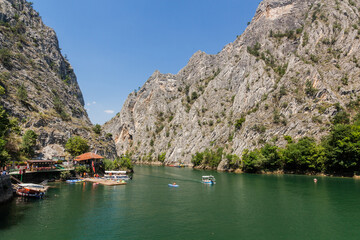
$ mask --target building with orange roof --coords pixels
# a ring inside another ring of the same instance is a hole
[[[85,165],[85,166],[90,168],[93,173],[97,173],[101,169],[103,164],[101,160],[105,158],[97,154],[90,152],[88,152],[78,156],[73,160],[76,162],[80,164],[81,165]]]
[[[76,158],[73,160],[78,162],[92,160],[104,159],[105,158],[97,154],[90,152],[87,153],[85,153],[76,157]]]

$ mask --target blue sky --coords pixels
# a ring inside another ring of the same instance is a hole
[[[92,122],[102,124],[109,120],[119,112],[129,93],[142,86],[155,70],[165,73],[176,73],[185,66],[190,58],[196,51],[200,50],[210,54],[216,54],[227,44],[235,40],[236,36],[241,34],[251,20],[260,1],[256,0],[101,0],[32,0],[34,8],[39,12],[45,24],[52,28],[56,31],[63,54],[67,56],[74,69],[85,100],[87,111]]]

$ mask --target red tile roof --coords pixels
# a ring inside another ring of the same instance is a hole
[[[91,152],[88,152],[76,157],[74,160],[75,161],[81,161],[95,159],[101,159],[105,158],[101,156]]]

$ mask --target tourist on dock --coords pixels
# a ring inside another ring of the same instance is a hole
[[[2,175],[4,175],[4,176],[9,174],[7,170],[7,168],[5,165],[2,169]]]

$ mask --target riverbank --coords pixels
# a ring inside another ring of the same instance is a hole
[[[268,171],[263,170],[256,172],[252,172],[254,173],[244,171],[240,168],[234,168],[236,169],[231,168],[225,169],[213,168],[209,166],[200,165],[196,166],[191,165],[190,164],[186,164],[181,167],[192,168],[197,170],[214,171],[229,173],[243,174],[244,173],[258,175],[299,175],[319,177],[332,177],[339,178],[337,177],[344,178],[349,178],[360,179],[360,176],[355,174],[354,175],[347,173],[349,174],[331,174],[315,172],[311,172],[291,171],[280,170]],[[157,161],[155,162],[136,162],[132,163],[135,165],[142,166],[156,166],[173,167],[177,167],[177,163],[165,164],[161,162]]]
[[[360,179],[359,175],[349,173],[345,174],[331,174],[315,172],[311,172],[291,171],[280,170],[268,171],[263,170],[256,172],[246,172],[241,169],[242,168],[231,169],[233,168],[226,169],[222,169],[212,168],[208,166],[194,166],[193,169],[209,171],[215,171],[229,173],[243,174],[244,173],[258,175],[301,175],[305,176],[324,177],[345,178],[347,178]]]
[[[140,166],[142,165],[147,166],[158,166],[175,167],[188,167],[190,168],[194,166],[191,164],[172,163],[164,163],[159,161],[155,161],[153,162],[135,162],[132,164]]]
[[[13,198],[13,193],[10,176],[8,175],[4,175],[6,176],[0,176],[0,204],[8,201]]]

